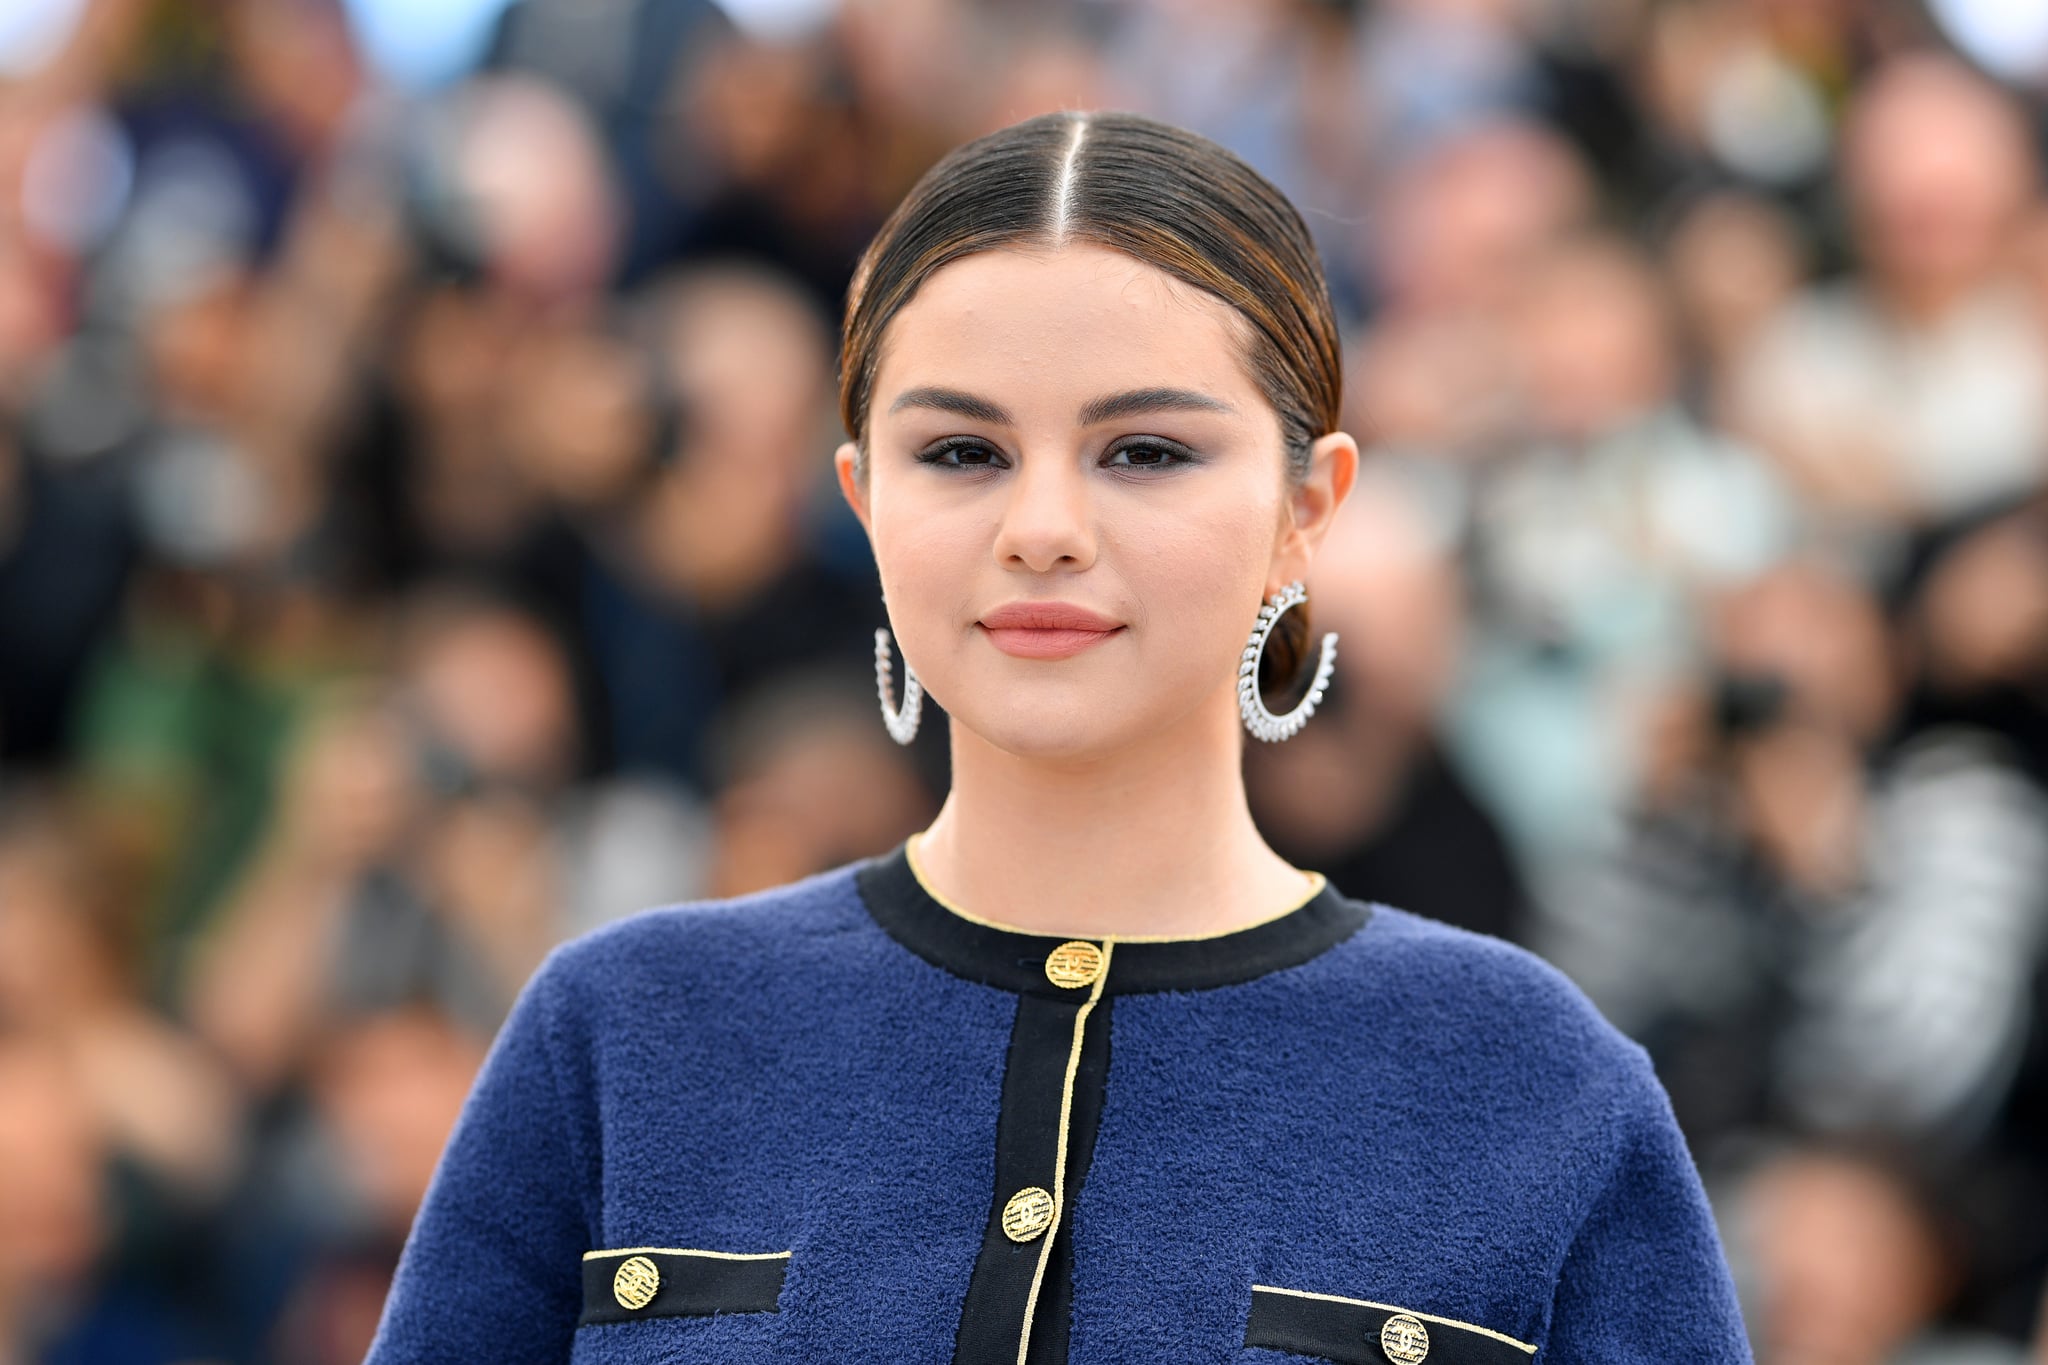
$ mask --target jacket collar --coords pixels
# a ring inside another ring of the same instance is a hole
[[[910,840],[896,850],[859,866],[855,881],[870,914],[888,934],[919,957],[958,976],[1014,992],[1072,1000],[1089,981],[1063,985],[1048,974],[1047,963],[1062,946],[1087,943],[1105,951],[1105,995],[1196,990],[1243,983],[1306,962],[1355,933],[1369,918],[1370,906],[1338,894],[1319,873],[1314,875],[1314,888],[1303,901],[1275,917],[1223,934],[1191,937],[1107,936],[1073,939],[1030,932],[986,921],[944,901],[920,876]],[[1069,964],[1077,957],[1085,970],[1089,955],[1084,951],[1065,953],[1054,973],[1074,983]]]

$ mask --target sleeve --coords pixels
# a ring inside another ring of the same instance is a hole
[[[364,1365],[410,1365],[457,1360],[487,1360],[499,1365],[559,1365],[568,1360],[581,1304],[581,1258],[592,1242],[585,1200],[593,1186],[579,1140],[581,1113],[565,1101],[553,1024],[562,956],[559,950],[531,979],[502,1026],[450,1136],[403,1250],[378,1331]]]
[[[1663,1091],[1638,1049],[1620,1105],[1617,1154],[1605,1181],[1592,1200],[1562,1262],[1543,1359],[1577,1365],[1649,1365],[1653,1362],[1687,1361],[1690,1365],[1750,1365],[1751,1355],[1733,1284],[1701,1183]]]

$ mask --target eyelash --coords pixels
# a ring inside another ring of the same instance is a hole
[[[1190,451],[1176,443],[1157,438],[1128,440],[1113,448],[1103,462],[1103,467],[1118,470],[1158,470],[1182,467],[1197,462],[1197,457]],[[916,458],[920,463],[944,469],[964,471],[1007,467],[1007,458],[989,442],[974,437],[954,437],[939,442],[917,453]],[[1156,452],[1165,458],[1149,463],[1114,463],[1115,456],[1127,456],[1133,452]],[[982,453],[992,458],[966,463],[957,457],[965,453]]]

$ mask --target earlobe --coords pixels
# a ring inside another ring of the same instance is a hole
[[[850,440],[838,446],[834,456],[835,474],[843,496],[864,530],[871,531],[867,498],[867,486],[862,475],[860,455],[857,445]]]

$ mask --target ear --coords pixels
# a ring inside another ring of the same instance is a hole
[[[860,472],[859,451],[855,442],[847,441],[838,446],[834,456],[835,473],[842,494],[864,530],[872,534],[869,513],[867,485]]]
[[[1357,444],[1347,432],[1331,432],[1312,444],[1310,469],[1306,478],[1289,492],[1289,520],[1282,526],[1275,550],[1269,593],[1288,583],[1307,577],[1309,565],[1332,525],[1337,512],[1355,484],[1360,459]]]

